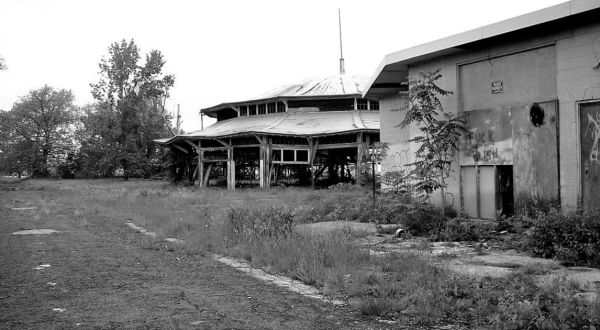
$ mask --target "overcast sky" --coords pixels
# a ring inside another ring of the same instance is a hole
[[[175,74],[176,81],[167,107],[173,112],[180,103],[184,129],[189,132],[200,128],[198,109],[229,101],[235,101],[261,94],[276,87],[310,78],[338,74],[339,42],[337,9],[341,7],[342,15],[344,55],[347,73],[371,76],[385,54],[458,33],[563,2],[563,0],[513,0],[491,1],[474,0],[366,1],[331,0],[273,1],[254,0],[250,1],[206,1],[46,0],[0,0],[0,56],[4,58],[9,70],[0,71],[0,109],[9,110],[19,97],[46,84],[72,90],[79,105],[92,102],[89,84],[98,80],[98,64],[112,42],[133,38],[143,54],[154,48],[162,51],[167,61],[165,72]]]

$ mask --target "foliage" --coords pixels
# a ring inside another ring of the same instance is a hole
[[[0,112],[0,134],[2,134],[0,144],[0,170],[6,172],[16,172],[29,171],[35,176],[48,176],[50,168],[56,168],[65,162],[69,154],[74,154],[76,146],[74,133],[78,115],[78,109],[73,103],[74,97],[71,91],[63,89],[57,90],[47,85],[39,89],[31,91],[14,104],[12,109],[7,112]]]
[[[495,225],[490,223],[483,223],[461,218],[455,218],[447,221],[436,231],[430,233],[430,238],[439,241],[459,242],[468,241],[478,241],[482,239],[489,239],[491,236],[494,229]]]
[[[125,180],[130,176],[147,176],[153,172],[153,168],[159,167],[163,157],[162,152],[152,140],[169,135],[170,128],[170,117],[166,112],[164,104],[169,95],[169,90],[174,84],[174,76],[162,73],[165,62],[164,57],[160,51],[154,50],[146,55],[144,65],[139,65],[140,57],[138,48],[132,39],[129,43],[123,39],[120,43],[113,43],[108,50],[108,57],[103,58],[99,64],[100,78],[98,82],[91,85],[93,95],[97,103],[86,108],[83,123],[81,152],[79,157],[87,174],[93,176],[108,176],[117,168],[123,168]]]
[[[444,226],[447,221],[446,217],[443,214],[442,210],[429,203],[416,203],[406,211],[400,221],[404,228],[410,231],[412,235],[419,236],[427,236],[432,233],[437,232]]]
[[[381,179],[382,183],[388,187],[386,190],[393,192],[399,192],[410,191],[410,178],[407,172],[408,171],[400,170],[398,171],[391,171],[385,172]]]
[[[6,66],[4,58],[0,56],[0,71],[8,69],[7,68],[7,66]]]
[[[547,214],[542,213],[536,218],[532,233],[529,239],[529,247],[535,255],[550,258],[557,258],[573,264],[582,265],[586,265],[596,267],[600,267],[600,210],[590,211],[578,210],[564,215],[554,211]]]
[[[426,73],[421,72],[419,79],[410,81],[410,88],[408,92],[408,103],[406,107],[406,114],[400,125],[403,128],[415,123],[422,134],[412,138],[408,141],[419,145],[415,153],[416,161],[407,165],[413,167],[411,174],[416,180],[415,189],[423,192],[428,196],[434,191],[439,189],[442,197],[442,208],[446,209],[446,198],[445,194],[446,180],[450,175],[452,169],[451,165],[456,156],[459,146],[459,141],[461,134],[467,132],[463,121],[458,119],[453,115],[445,112],[439,97],[448,95],[452,93],[441,88],[435,82],[441,78],[440,69],[434,72]]]

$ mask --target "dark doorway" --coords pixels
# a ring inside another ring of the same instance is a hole
[[[510,216],[514,214],[514,202],[513,179],[513,165],[497,165],[496,168],[496,205],[497,213],[504,216]]]

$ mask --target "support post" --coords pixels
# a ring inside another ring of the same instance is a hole
[[[356,172],[355,177],[356,181],[356,185],[360,185],[361,180],[362,168],[362,162],[364,154],[363,132],[359,132],[357,136],[357,141],[358,145],[357,149],[356,168]]]
[[[199,149],[197,149],[198,157],[197,171],[198,173],[198,188],[202,188],[204,185],[204,175],[203,158],[204,151],[202,151]]]
[[[207,187],[208,185],[208,183],[212,169],[213,165],[212,163],[209,163],[206,173],[205,177],[204,175],[203,187]]]
[[[267,176],[267,168],[266,157],[267,147],[265,143],[264,144],[264,139],[261,139],[257,136],[261,144],[259,148],[259,176],[260,188],[266,188],[267,186],[266,182]]]
[[[316,172],[314,166],[314,161],[318,147],[318,142],[319,144],[318,138],[314,140],[312,139],[314,138],[306,138],[308,139],[309,147],[310,147],[309,154],[310,165],[311,181],[311,187],[314,191],[315,187],[315,176]]]
[[[233,190],[235,189],[235,161],[233,155],[233,149],[231,146],[228,150],[227,171],[227,188]]]

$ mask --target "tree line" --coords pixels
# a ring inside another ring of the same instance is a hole
[[[9,111],[0,111],[0,173],[15,174],[27,173],[37,177],[59,176],[64,178],[85,177],[109,177],[120,171],[126,180],[129,176],[148,177],[160,172],[162,164],[169,159],[169,152],[156,145],[152,140],[172,135],[171,116],[165,111],[165,104],[175,80],[173,75],[164,73],[165,58],[159,50],[151,50],[142,61],[139,49],[133,40],[123,40],[111,44],[99,64],[99,80],[90,84],[94,102],[81,107],[75,106],[73,93],[69,90],[45,86],[31,91],[17,100]],[[6,69],[5,61],[0,60],[0,70]]]

